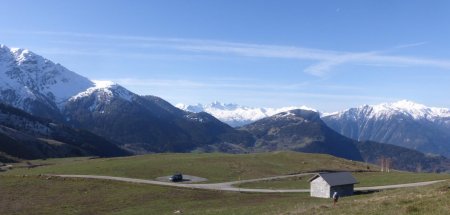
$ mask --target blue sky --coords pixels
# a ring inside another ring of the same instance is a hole
[[[97,1],[75,0],[3,0],[0,9],[0,43],[13,47],[27,48],[65,66],[82,75],[94,80],[112,80],[139,94],[149,94],[159,96],[173,103],[208,103],[214,101],[231,102],[249,106],[278,107],[292,105],[305,105],[324,111],[333,111],[364,104],[374,104],[406,99],[432,106],[450,107],[449,93],[450,89],[450,1],[363,1],[359,0],[329,1],[324,0],[298,1],[253,1],[199,0],[123,1],[113,0]]]

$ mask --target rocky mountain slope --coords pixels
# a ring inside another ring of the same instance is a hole
[[[255,144],[250,149],[254,152],[285,150],[290,150],[303,152],[322,153],[328,154],[353,160],[360,160],[379,165],[382,158],[389,159],[391,163],[391,168],[395,169],[411,171],[432,172],[446,172],[450,171],[450,159],[440,156],[427,155],[415,150],[389,144],[385,144],[371,141],[357,141],[346,137],[336,132],[327,126],[320,118],[319,113],[305,110],[293,110],[284,112],[265,118],[245,126],[239,129],[251,133],[255,139]]]
[[[426,153],[439,154],[450,157],[450,110],[443,108],[436,108],[428,107],[408,101],[400,101],[393,103],[388,103],[372,106],[366,105],[356,108],[351,108],[347,110],[329,115],[322,118],[327,125],[342,134],[353,139],[360,140],[368,140],[396,145],[420,151]]]
[[[118,142],[125,147],[137,153],[156,152],[187,152],[204,148],[210,145],[232,142],[238,145],[244,146],[250,143],[249,135],[234,129],[206,113],[193,113],[184,111],[177,108],[160,98],[153,96],[139,96],[116,84],[112,84],[100,88],[91,90],[87,93],[83,93],[72,98],[66,105],[64,111],[64,115],[72,125],[89,130],[97,134]]]
[[[270,117],[265,118],[248,125],[242,127],[241,129],[250,133],[255,137],[256,141],[254,145],[254,151],[261,151],[292,150],[303,152],[331,154],[332,155],[353,160],[362,160],[361,155],[355,145],[355,141],[341,135],[331,129],[320,119],[320,115],[316,112],[298,109],[280,113]]]
[[[65,68],[26,49],[9,48],[4,45],[0,45],[0,100],[2,102],[40,116],[61,120],[63,119],[60,113],[60,109],[64,107],[65,103],[74,95],[94,86],[93,82]]]
[[[110,142],[94,134],[87,131],[72,128],[66,125],[58,124],[48,120],[33,116],[23,111],[0,103],[0,150],[4,155],[8,155],[15,158],[32,159],[54,157],[83,156],[100,156],[104,157],[129,155],[129,153]]]

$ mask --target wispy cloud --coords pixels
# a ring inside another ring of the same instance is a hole
[[[301,101],[305,99],[325,99],[329,101],[357,101],[361,100],[368,101],[375,101],[379,102],[393,100],[391,98],[353,93],[358,88],[345,86],[333,85],[328,86],[324,85],[316,86],[310,83],[286,84],[268,84],[230,83],[222,81],[215,82],[211,82],[212,80],[197,81],[180,79],[143,79],[126,78],[122,79],[114,79],[113,81],[126,87],[136,89],[141,88],[150,89],[154,88],[159,91],[165,97],[177,102],[185,100],[184,95],[172,94],[164,95],[164,93],[175,89],[180,92],[194,90],[201,94],[213,90],[220,90],[226,92],[218,96],[213,96],[215,100],[220,99],[224,94],[235,98],[234,102],[244,101],[247,102],[252,101],[258,103],[267,103],[267,98],[271,98],[271,101],[279,99],[283,100],[288,98],[291,101]],[[313,87],[317,87],[322,89],[326,88],[332,90],[329,92],[319,92]],[[340,93],[335,93],[337,89]],[[347,91],[350,93],[342,93]]]
[[[265,83],[254,84],[246,82],[244,83],[237,83],[234,81],[221,80],[197,81],[188,80],[180,79],[144,79],[126,78],[121,79],[113,79],[112,81],[125,86],[142,87],[157,87],[180,88],[189,88],[212,89],[238,89],[259,90],[263,89],[282,90],[297,90],[309,85],[307,82],[302,83],[288,84],[263,84]]]
[[[389,54],[396,50],[420,46],[427,44],[427,42],[423,42],[399,45],[383,51],[351,52],[343,52],[331,50],[326,50],[287,46],[259,44],[229,42],[225,41],[193,39],[179,38],[165,38],[136,36],[118,35],[96,34],[65,32],[39,31],[33,32],[25,32],[11,31],[8,33],[23,33],[61,38],[70,38],[69,42],[79,45],[80,41],[74,41],[73,38],[94,39],[93,46],[99,41],[104,45],[111,47],[131,47],[145,49],[152,49],[152,54],[144,53],[116,53],[113,51],[96,52],[97,55],[122,55],[130,57],[150,57],[173,58],[177,56],[181,56],[187,58],[194,53],[201,57],[214,57],[215,54],[248,57],[275,58],[312,61],[312,64],[304,69],[304,72],[317,76],[323,76],[334,70],[338,66],[349,64],[370,66],[373,65],[390,67],[395,66],[419,66],[446,69],[450,69],[450,59],[439,59],[405,56]],[[158,51],[165,52],[163,50],[176,51],[176,54],[153,53]],[[82,51],[73,51],[72,54],[90,54]]]
[[[421,46],[427,44],[429,43],[427,41],[423,41],[423,42],[412,43],[399,45],[394,48],[399,49],[408,48]]]
[[[176,54],[170,53],[154,53],[131,51],[124,51],[120,52],[115,50],[107,49],[99,49],[95,50],[89,49],[82,50],[82,49],[77,50],[73,49],[63,48],[40,48],[38,54],[53,55],[70,55],[77,56],[75,55],[84,56],[97,56],[116,57],[125,58],[144,59],[165,60],[169,59],[174,60],[217,60],[222,58],[214,56],[204,54],[200,54],[196,53],[197,54],[180,53]]]

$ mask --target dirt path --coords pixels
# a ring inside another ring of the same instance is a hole
[[[357,187],[353,190],[358,191],[372,191],[381,190],[392,189],[401,188],[414,187],[425,186],[441,182],[448,181],[446,180],[436,180],[434,181],[419,182],[413,183],[400,184],[392,185],[377,186],[367,187]]]
[[[156,185],[186,188],[196,189],[215,190],[221,191],[242,192],[265,193],[308,193],[310,189],[260,189],[238,188],[233,186],[233,185],[250,182],[269,180],[278,179],[310,175],[314,173],[304,173],[302,174],[288,175],[246,180],[227,182],[220,183],[198,184],[186,184],[180,183],[166,182],[151,180],[140,179],[121,177],[108,176],[86,175],[48,175],[52,176],[68,178],[78,178],[97,179],[119,181],[135,183]],[[355,188],[355,191],[369,191],[390,189],[412,187],[424,186],[446,181],[447,180],[435,180],[437,181],[432,181],[412,183],[379,186],[365,187],[359,187]]]

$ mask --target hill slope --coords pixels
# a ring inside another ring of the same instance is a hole
[[[25,112],[10,106],[5,105],[0,103],[0,151],[8,155],[20,158],[29,159],[53,157],[80,156],[121,156],[130,154],[110,142],[102,138],[87,131],[76,129],[33,116]]]
[[[437,156],[427,155],[418,151],[402,147],[389,144],[386,144],[369,141],[362,141],[357,143],[357,147],[361,153],[362,156],[365,161],[371,163],[381,165],[381,158],[389,159],[390,163],[390,167],[393,169],[403,170],[415,172],[450,172],[450,159],[443,156]]]
[[[167,102],[160,98],[152,96],[139,96],[118,85],[112,84],[110,86],[94,90],[89,94],[78,96],[70,100],[65,107],[64,112],[65,117],[70,120],[71,124],[94,132],[115,141],[136,152],[187,152],[211,145],[229,142],[244,146],[251,142],[251,138],[243,132],[237,131],[206,113],[194,113],[186,112],[176,108]]]
[[[287,112],[283,112],[270,117],[265,118],[248,125],[242,127],[241,129],[250,133],[255,137],[256,141],[254,145],[254,151],[290,150],[313,153],[324,153],[348,159],[361,161],[362,157],[355,145],[355,141],[341,135],[329,128],[320,118],[320,116],[317,112],[305,110],[292,110]]]

